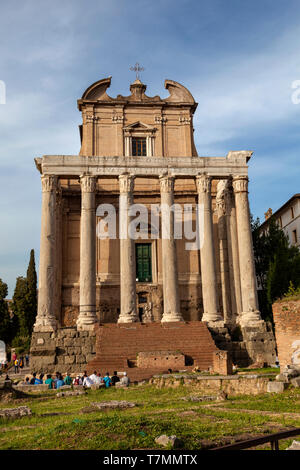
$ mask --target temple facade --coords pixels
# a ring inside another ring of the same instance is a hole
[[[168,98],[150,97],[145,94],[146,86],[138,78],[130,85],[130,96],[111,97],[106,93],[112,80],[108,78],[98,81],[89,87],[78,101],[78,109],[83,114],[80,127],[81,147],[79,155],[47,155],[34,159],[42,180],[42,211],[38,311],[34,330],[35,334],[55,332],[60,329],[73,327],[78,331],[92,331],[97,324],[203,322],[210,328],[232,330],[236,327],[266,329],[260,315],[257,297],[248,197],[248,165],[252,151],[231,151],[224,157],[198,157],[193,135],[193,115],[198,105],[189,91],[176,81],[166,80],[165,87],[169,93]],[[143,222],[137,224],[135,238],[130,235],[128,228],[135,218],[143,212]],[[195,235],[194,240],[188,235],[187,225]],[[130,208],[134,205],[136,210],[134,215]],[[168,227],[167,237],[163,227]],[[154,224],[154,208],[157,212]]]

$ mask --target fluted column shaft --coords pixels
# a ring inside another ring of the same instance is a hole
[[[242,314],[238,320],[241,325],[246,325],[261,320],[258,303],[256,284],[256,280],[251,229],[250,220],[250,215],[248,197],[248,176],[237,176],[233,178],[233,185],[235,197],[237,228],[241,285],[242,305]]]
[[[80,302],[79,315],[77,321],[77,328],[80,330],[92,330],[97,322],[96,309],[96,257],[95,253],[96,247],[96,227],[95,200],[96,178],[89,175],[84,175],[80,177],[81,189],[81,210],[80,233]]]
[[[119,176],[120,195],[119,204],[119,220],[120,242],[120,286],[121,308],[118,323],[128,323],[137,322],[138,318],[136,308],[136,276],[135,253],[135,242],[128,232],[130,220],[129,210],[133,202],[134,176],[127,174]]]
[[[204,175],[196,176],[196,182],[198,194],[199,214],[199,233],[202,233],[200,248],[201,266],[202,293],[203,297],[203,305],[204,311],[202,321],[211,322],[215,322],[224,321],[219,311],[219,307],[217,287],[216,264],[213,231],[211,192],[211,177]],[[203,215],[201,218],[201,211]]]
[[[227,190],[225,194],[226,215],[227,221],[227,239],[228,247],[229,269],[231,292],[232,320],[236,320],[237,316],[242,313],[241,287],[240,280],[239,255],[238,248],[237,229],[236,220],[236,211],[231,178],[228,183]]]
[[[229,268],[229,255],[227,233],[227,224],[226,215],[227,211],[226,202],[227,184],[228,184],[227,180],[220,180],[217,185],[216,206],[216,210],[218,218],[218,231],[219,245],[220,267],[222,294],[222,303],[224,320],[228,325],[232,320],[230,287]]]
[[[55,287],[56,233],[56,194],[58,186],[57,176],[41,175],[42,187],[42,202],[41,225],[40,252],[39,277],[38,302],[38,311],[34,327],[34,331],[42,332],[55,331],[57,327],[57,321],[55,317]]]
[[[174,237],[174,212],[170,210],[171,207],[174,203],[174,177],[170,176],[160,176],[161,203],[162,229],[162,264],[164,312],[163,313],[162,322],[167,322],[184,321],[180,312],[180,302],[178,286],[177,256],[176,251],[176,247]]]

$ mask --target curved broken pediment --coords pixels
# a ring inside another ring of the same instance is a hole
[[[169,102],[185,102],[193,104],[195,103],[195,101],[192,95],[189,91],[189,90],[179,83],[175,81],[171,80],[165,80],[165,88],[169,91],[170,95],[168,98],[164,99],[164,101]]]
[[[93,101],[100,100],[110,100],[111,98],[107,95],[106,90],[110,87],[111,81],[111,77],[110,77],[99,80],[86,89],[82,96],[83,101],[84,100],[89,100]]]

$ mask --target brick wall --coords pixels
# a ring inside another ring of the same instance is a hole
[[[273,304],[273,313],[275,325],[275,331],[280,367],[283,368],[289,364],[300,364],[300,300],[296,301],[281,301]]]

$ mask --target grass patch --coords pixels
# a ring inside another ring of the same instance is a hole
[[[101,449],[105,450],[150,449],[158,448],[154,439],[162,434],[175,435],[182,441],[185,449],[199,449],[229,443],[241,437],[247,438],[266,433],[276,432],[289,426],[300,426],[300,421],[296,415],[300,410],[300,394],[296,389],[288,390],[280,395],[239,396],[223,402],[194,402],[181,400],[184,396],[200,394],[189,386],[182,386],[172,389],[164,388],[160,389],[146,385],[124,389],[114,389],[90,391],[85,395],[56,398],[50,393],[42,394],[24,399],[0,404],[0,408],[4,408],[27,405],[31,408],[33,415],[15,420],[0,419],[0,449]],[[85,414],[80,411],[84,408],[90,407],[93,401],[125,400],[135,402],[138,406],[131,409],[98,411]],[[288,417],[284,415],[275,416],[271,414],[261,415],[260,410],[269,411],[287,411],[294,414]],[[245,410],[253,410],[247,414]]]

